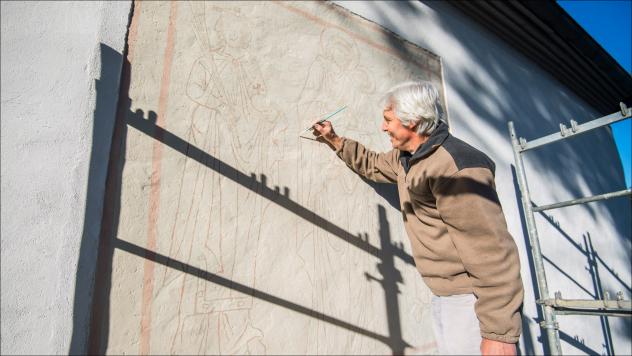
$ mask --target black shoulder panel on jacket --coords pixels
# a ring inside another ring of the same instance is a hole
[[[450,135],[442,144],[443,148],[452,156],[459,171],[465,168],[488,168],[495,176],[495,164],[487,155],[454,136]]]

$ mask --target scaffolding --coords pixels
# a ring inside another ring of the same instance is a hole
[[[622,292],[618,292],[616,299],[612,300],[607,292],[600,294],[603,299],[588,300],[568,299],[563,299],[560,292],[556,292],[554,298],[550,298],[547,283],[534,213],[554,209],[619,197],[632,195],[631,189],[627,189],[543,206],[533,206],[531,200],[527,183],[522,153],[555,142],[569,138],[632,117],[632,108],[627,108],[624,103],[620,103],[620,111],[588,122],[580,125],[574,120],[570,120],[570,128],[560,123],[560,131],[540,138],[529,141],[517,137],[513,122],[508,123],[514,155],[516,173],[521,196],[524,218],[531,247],[527,254],[531,252],[539,294],[539,298],[536,302],[542,310],[543,319],[539,326],[546,330],[550,355],[561,355],[559,325],[556,319],[556,315],[598,315],[604,317],[611,316],[628,317],[632,316],[632,301],[624,300]]]

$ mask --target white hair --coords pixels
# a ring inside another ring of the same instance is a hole
[[[405,126],[411,123],[418,124],[417,133],[423,135],[430,135],[438,125],[439,121],[443,121],[443,109],[441,105],[438,91],[432,83],[423,81],[417,82],[410,81],[399,84],[393,87],[383,96],[382,105],[392,105],[394,112]]]

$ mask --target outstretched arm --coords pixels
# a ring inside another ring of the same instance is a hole
[[[372,181],[382,183],[396,183],[399,165],[399,151],[394,150],[384,153],[377,153],[369,150],[356,141],[338,136],[328,120],[320,124],[316,123],[314,126],[314,134],[320,142],[327,143],[346,164],[350,168],[355,172],[364,177]]]

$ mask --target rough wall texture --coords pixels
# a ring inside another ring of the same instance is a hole
[[[96,2],[2,2],[1,6],[2,45],[1,62],[2,99],[1,144],[1,281],[1,354],[64,354],[71,350],[71,341],[77,345],[76,351],[85,350],[88,316],[91,294],[107,164],[112,133],[122,56],[110,54],[122,51],[131,2],[100,3]],[[79,255],[89,262],[80,266]],[[104,62],[105,57],[115,61]]]
[[[344,166],[327,146],[298,136],[315,118],[345,105],[347,109],[334,118],[340,131],[381,150],[389,148],[378,129],[381,119],[380,97],[389,87],[404,80],[426,79],[442,88],[440,60],[434,54],[393,37],[375,25],[335,5],[312,2],[282,3],[267,2],[201,3],[137,3],[129,37],[131,75],[125,135],[115,142],[125,163],[119,175],[120,193],[109,195],[121,209],[115,213],[118,229],[112,241],[113,252],[100,261],[112,274],[98,285],[107,295],[101,307],[96,350],[111,353],[352,354],[401,352],[408,343],[430,354],[435,348],[428,315],[429,293],[417,274],[407,247],[393,188],[367,184]]]

